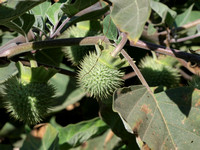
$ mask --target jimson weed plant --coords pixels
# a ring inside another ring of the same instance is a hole
[[[126,150],[145,149],[164,150],[182,150],[199,149],[200,138],[200,102],[199,85],[200,65],[199,45],[200,3],[196,1],[177,1],[143,0],[40,0],[29,1],[12,0],[0,1],[0,137],[0,149],[18,149],[27,150],[50,149],[66,150],[71,149],[94,150],[111,150],[115,149]]]

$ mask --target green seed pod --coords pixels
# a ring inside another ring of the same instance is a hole
[[[194,77],[193,75],[192,81],[190,81],[188,82],[189,86],[191,86],[200,90],[200,76],[195,75]]]
[[[23,82],[15,76],[10,78],[4,83],[3,96],[3,100],[4,106],[10,114],[11,116],[12,117],[16,119],[32,125],[36,124],[43,120],[47,115],[52,105],[53,101],[53,97],[55,93],[55,89],[51,84],[45,83],[39,83],[31,82],[29,83]]]
[[[180,79],[179,71],[176,69],[168,65],[166,65],[161,62],[157,60],[152,58],[152,57],[147,56],[142,60],[140,64],[141,72],[149,85],[150,86],[165,86],[168,88],[169,88],[173,87],[178,86]]]
[[[82,21],[84,22],[77,23],[77,26],[73,26],[69,28],[66,32],[67,35],[66,36],[70,38],[81,37],[91,36],[98,35],[99,33],[100,26],[98,21]],[[85,55],[89,54],[89,51],[94,51],[94,46],[68,46],[63,48],[63,51],[66,57],[73,65],[77,66],[82,59],[83,59]],[[96,28],[92,27],[94,26],[98,27]]]
[[[86,56],[80,64],[78,75],[78,82],[79,86],[83,88],[85,91],[89,93],[96,98],[100,98],[103,99],[113,94],[114,90],[115,90],[120,87],[123,83],[123,79],[120,78],[125,74],[123,73],[114,67],[112,67],[105,64],[108,64],[102,61],[106,61],[103,59],[102,58],[100,62],[99,56],[96,53],[92,52],[90,54]]]

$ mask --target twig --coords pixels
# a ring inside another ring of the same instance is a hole
[[[111,56],[116,57],[114,56],[118,56],[117,55],[122,49],[126,43],[127,41],[127,35],[124,33],[120,34],[122,35],[122,38],[120,42],[115,49],[111,54]]]
[[[193,39],[199,37],[200,37],[200,34],[196,34],[194,35],[182,38],[176,39],[172,39],[171,38],[170,43],[177,43],[182,42]]]
[[[149,91],[151,92],[151,90],[149,86],[143,76],[138,68],[135,64],[131,57],[127,54],[125,50],[124,51],[122,48],[121,53],[124,57],[129,63],[130,65],[133,69],[140,80],[141,82],[148,90]]]
[[[101,6],[100,2],[98,2],[93,5],[83,10],[82,10],[73,16],[76,16],[74,17],[81,16],[88,13],[92,11],[94,11],[100,8],[101,8]],[[61,31],[66,24],[71,20],[71,18],[67,18],[59,27],[50,37],[52,40],[54,38],[61,33]]]
[[[126,74],[121,78],[125,80],[126,80],[136,76],[136,73],[135,72],[131,72],[127,74]]]
[[[179,70],[182,76],[187,80],[191,81],[192,79],[193,78],[181,69]]]
[[[60,32],[63,28],[70,20],[70,18],[67,18],[58,28],[50,37],[52,39],[56,37],[56,36],[60,34]]]
[[[187,61],[194,62],[200,64],[200,56],[193,54],[189,53],[174,49],[170,48],[166,48],[165,46],[157,45],[152,43],[141,41],[140,40],[134,44],[133,42],[130,42],[130,45],[133,46],[141,48],[148,50],[155,51],[155,52],[171,56],[176,57],[183,59]]]
[[[95,36],[97,37],[92,37],[78,38],[74,38],[58,39],[42,41],[31,42],[20,44],[16,46],[11,47],[6,49],[1,50],[0,53],[0,57],[7,57],[9,58],[15,55],[26,52],[33,50],[43,49],[50,48],[55,48],[59,47],[66,46],[81,45],[79,46],[88,45],[93,45],[97,44],[100,39],[103,40],[105,41],[103,42],[108,42],[110,41],[103,36]]]
[[[100,39],[107,43],[109,43],[109,40],[103,36],[96,36],[92,37],[78,38],[60,39],[50,40],[45,41],[31,42],[25,43],[15,46],[4,49],[0,51],[0,57],[7,57],[9,58],[15,55],[33,50],[43,49],[48,48],[53,48],[65,46],[81,45],[79,46],[86,45],[93,45],[97,44]],[[180,58],[184,60],[200,64],[200,56],[198,55],[193,54],[174,49],[167,48],[164,46],[157,45],[152,43],[141,41],[140,40],[134,44],[133,42],[127,43],[127,45],[128,45],[141,48],[148,50],[155,51],[155,52],[171,56]]]
[[[192,22],[189,23],[177,28],[173,29],[172,28],[172,32],[177,31],[177,32],[190,28],[195,26],[199,24],[200,24],[200,19],[199,19],[197,20],[196,20]],[[157,33],[157,35],[166,35],[167,33],[167,31],[164,31]]]

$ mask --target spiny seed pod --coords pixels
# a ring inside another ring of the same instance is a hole
[[[191,86],[200,90],[200,76],[195,75],[194,77],[193,75],[192,81],[189,82],[189,86]]]
[[[45,83],[41,83],[29,82],[31,83],[22,82],[21,80],[14,76],[14,77],[9,78],[4,84],[3,94],[4,106],[10,114],[11,116],[12,117],[16,119],[32,125],[36,124],[43,120],[47,115],[52,105],[53,101],[53,97],[55,94],[55,89],[51,84]]]
[[[77,24],[77,26],[73,26],[68,29],[67,32],[67,37],[71,38],[78,37],[93,36],[98,34],[99,28],[99,22],[95,21],[91,22],[92,21],[85,21]],[[73,65],[77,66],[79,64],[80,60],[82,60],[85,55],[89,54],[89,51],[94,51],[94,46],[68,46],[63,48],[63,51],[66,57]],[[93,29],[92,27],[95,25],[96,27],[97,25],[97,29]],[[90,26],[90,24],[94,25],[91,27]]]
[[[180,79],[179,71],[171,66],[165,65],[157,60],[156,60],[153,58],[148,56],[143,59],[140,64],[141,72],[149,85],[150,86],[165,86],[168,88],[169,88],[173,87],[178,86]]]
[[[86,56],[80,64],[78,75],[78,82],[79,86],[83,88],[85,91],[89,93],[96,98],[102,98],[100,99],[106,98],[111,95],[113,94],[114,90],[115,90],[120,87],[123,83],[123,79],[120,78],[125,74],[115,68],[113,68],[107,65],[104,62],[100,61],[99,57],[96,53],[92,52],[88,55]]]

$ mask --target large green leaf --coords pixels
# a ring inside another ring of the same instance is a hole
[[[176,12],[172,10],[167,6],[164,4],[160,2],[158,2],[151,0],[150,5],[151,3],[151,7],[162,19],[161,23],[167,23],[168,25],[172,25],[174,21],[174,19],[176,16]]]
[[[95,118],[93,119],[88,121],[84,121],[76,124],[72,124],[62,128],[60,127],[58,127],[59,135],[59,140],[60,148],[61,150],[65,150],[70,148],[75,147],[81,144],[91,138],[99,135],[106,131],[108,128],[108,126],[99,118]]]
[[[113,4],[113,8],[111,13],[111,17],[116,26],[122,31],[127,33],[128,35],[129,40],[135,41],[135,42],[139,39],[141,35],[145,24],[150,15],[150,5],[149,0],[111,0],[111,1]]]
[[[11,21],[7,22],[4,24],[3,25],[13,30],[18,32],[19,33],[25,36],[27,34],[34,23],[35,20],[34,15],[28,14],[26,13],[22,15],[15,19]]]
[[[97,0],[86,0],[88,1],[84,0],[76,0],[73,4],[72,0],[68,0],[63,4],[62,4],[61,8],[63,12],[67,14],[68,17],[72,17],[73,16],[80,11],[96,3],[97,2],[99,1]]]
[[[126,128],[129,132],[134,133],[138,135],[139,139],[144,142],[152,149],[156,150],[169,149],[178,149],[182,150],[197,149],[199,148],[200,138],[200,121],[199,117],[200,111],[199,107],[200,103],[200,91],[196,89],[189,87],[183,87],[169,90],[155,95],[155,97],[150,94],[144,86],[132,86],[127,88],[122,88],[116,91],[114,95],[113,109],[118,113],[123,121]]]
[[[5,22],[7,22],[16,18],[23,14],[37,5],[38,5],[46,0],[41,0],[27,1],[11,0],[9,0],[7,4],[5,5],[0,5],[0,24],[5,24]]]

